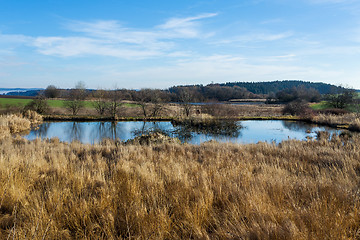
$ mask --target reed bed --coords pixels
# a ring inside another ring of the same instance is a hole
[[[12,114],[8,115],[7,115],[0,118],[0,132],[2,136],[3,138],[11,133],[15,133],[27,130],[29,129],[31,125],[31,121],[18,115]]]
[[[21,114],[14,114],[0,115],[0,138],[2,138],[10,135],[11,134],[17,133],[29,130],[31,126],[33,126],[42,122],[42,116],[33,111],[27,111]]]
[[[62,143],[58,139],[29,141],[19,137],[4,137],[0,142],[0,239],[358,239],[360,235],[360,139],[355,137],[345,140],[337,135],[330,139],[324,138],[314,141],[301,141],[291,140],[276,144],[261,143],[248,145],[224,144],[209,142],[199,146],[173,143],[141,145],[137,144],[125,145],[108,140],[96,145],[85,145],[78,142]]]
[[[315,116],[313,116],[311,120],[315,123],[322,124],[324,124],[332,126],[344,125],[348,126],[350,130],[360,131],[360,119],[358,114],[353,113],[349,113],[349,114],[338,115],[326,114],[319,114]]]

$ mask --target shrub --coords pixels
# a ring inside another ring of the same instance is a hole
[[[26,105],[24,110],[27,111],[27,110],[31,110],[36,112],[40,114],[43,114],[47,112],[49,108],[49,106],[46,100],[43,96],[39,96]]]
[[[208,114],[215,117],[233,117],[238,115],[238,112],[235,106],[228,104],[219,104],[213,103],[215,104],[210,104],[202,105],[201,108],[201,112],[205,114]]]
[[[305,116],[312,115],[312,111],[307,102],[303,100],[296,100],[291,102],[286,105],[285,106],[282,112],[284,113],[282,114],[298,115]]]

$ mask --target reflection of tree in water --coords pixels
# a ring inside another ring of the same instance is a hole
[[[73,140],[78,140],[80,141],[81,139],[83,130],[82,127],[81,123],[77,122],[73,122],[73,123],[69,125],[70,131],[69,130],[70,134],[70,138]]]
[[[46,122],[42,123],[42,124],[38,126],[38,128],[35,132],[37,137],[41,137],[42,138],[46,137],[49,129],[51,125],[51,123],[49,122]]]
[[[114,122],[100,122],[96,123],[93,130],[91,132],[92,139],[96,139],[99,141],[101,141],[103,139],[109,138],[110,139],[121,139],[121,137],[124,132],[121,125],[116,122],[112,121]]]
[[[282,121],[282,123],[284,127],[285,128],[292,131],[300,131],[304,132],[308,131],[312,131],[313,128],[317,126],[315,125],[306,123],[297,121]]]
[[[102,139],[108,138],[112,138],[111,130],[110,132],[109,129],[109,122],[97,122],[97,123],[93,125],[93,128],[91,132],[90,130],[90,134],[92,139],[96,139],[100,141]]]
[[[176,137],[182,142],[186,142],[190,141],[193,137],[193,131],[191,131],[191,129],[187,127],[182,125],[177,125],[179,126],[176,126],[173,132],[172,132],[174,137]]]
[[[187,141],[191,139],[194,133],[209,135],[213,137],[231,137],[236,138],[240,136],[241,134],[240,130],[242,127],[240,123],[236,121],[215,120],[207,121],[200,121],[185,120],[185,121],[173,122],[175,129],[173,133],[177,137],[182,141]]]
[[[105,126],[109,123],[102,122],[98,122],[95,126],[95,130],[90,133],[93,135],[93,139],[101,139],[108,138],[108,132],[107,128],[109,127]],[[95,135],[97,136],[94,136]]]

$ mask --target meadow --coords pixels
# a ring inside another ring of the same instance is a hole
[[[244,145],[210,142],[198,146],[166,141],[141,145],[135,142],[127,145],[107,140],[98,145],[85,145],[78,142],[63,143],[56,139],[27,141],[19,136],[13,137],[11,133],[23,131],[42,119],[37,114],[29,113],[25,117],[12,115],[0,118],[0,221],[0,239],[360,239],[360,162],[360,139],[346,135],[334,136],[330,139],[326,133],[321,133],[317,140],[302,141],[290,140],[279,144],[263,143]]]
[[[33,100],[31,99],[11,98],[1,98],[0,96],[0,108],[5,108],[6,106],[11,107],[18,107],[22,108],[28,104]],[[57,99],[59,100],[53,99],[47,99],[46,101],[51,108],[64,108],[64,101],[66,100]],[[84,107],[87,108],[94,108],[93,102],[91,101],[83,101],[84,103]],[[139,106],[137,104],[125,103],[125,106],[128,107],[135,107]]]

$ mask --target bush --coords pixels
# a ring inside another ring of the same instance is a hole
[[[24,110],[27,111],[27,110],[31,110],[36,112],[40,114],[43,114],[47,112],[49,108],[49,106],[45,98],[41,96],[39,96],[26,105]]]
[[[283,112],[283,114],[297,115],[304,116],[308,115],[312,115],[312,109],[309,107],[308,102],[307,102],[303,100],[296,100],[291,102],[286,105],[285,106],[282,112]]]

